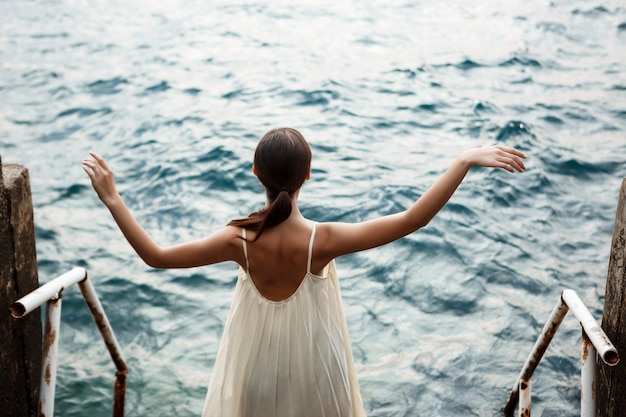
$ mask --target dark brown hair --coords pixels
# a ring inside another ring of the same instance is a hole
[[[265,189],[269,203],[267,207],[251,214],[247,217],[230,221],[228,225],[236,226],[257,231],[254,241],[258,239],[264,231],[281,223],[289,217],[292,210],[291,197],[303,184],[309,174],[312,155],[310,147],[300,132],[291,128],[279,128],[271,130],[265,134],[258,144],[254,156],[254,165],[257,176]]]

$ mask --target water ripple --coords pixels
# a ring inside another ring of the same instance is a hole
[[[87,85],[87,87],[93,95],[109,95],[116,94],[122,91],[120,87],[129,84],[128,80],[124,78],[120,77],[116,77],[106,80],[98,80]]]
[[[3,39],[0,91],[2,95],[0,143],[3,161],[27,165],[33,190],[39,271],[43,281],[77,264],[88,268],[132,369],[128,379],[127,406],[133,415],[198,415],[234,288],[235,264],[185,271],[153,271],[136,258],[93,191],[79,163],[92,148],[105,155],[114,169],[119,190],[144,227],[163,245],[199,238],[264,204],[263,189],[251,172],[254,147],[265,131],[274,126],[293,126],[303,131],[314,152],[312,177],[301,193],[303,214],[317,221],[360,221],[405,210],[430,187],[461,150],[490,143],[519,147],[529,155],[527,173],[513,175],[500,170],[472,169],[447,206],[427,227],[389,246],[339,259],[343,297],[365,405],[370,416],[495,416],[561,289],[573,288],[599,315],[617,195],[626,167],[624,90],[626,10],[608,2],[510,3],[488,1],[470,9],[462,2],[435,3],[402,1],[316,4],[193,1],[184,9],[174,2],[109,2],[102,4],[80,0],[62,5],[57,2],[0,2]],[[63,384],[58,384],[56,408],[63,416],[106,415],[111,395],[110,365],[79,294],[68,292],[60,359]],[[565,326],[558,337],[564,343],[547,356],[536,381],[537,414],[571,416],[578,414],[578,333]]]

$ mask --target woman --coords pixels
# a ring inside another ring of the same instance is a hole
[[[280,128],[269,131],[260,141],[255,151],[253,171],[265,188],[267,203],[265,207],[245,218],[233,220],[225,227],[202,239],[167,247],[158,246],[135,219],[116,190],[113,173],[103,158],[94,153],[82,163],[99,197],[108,208],[129,243],[147,264],[156,268],[187,268],[229,261],[239,263],[239,275],[231,308],[211,378],[202,416],[245,417],[356,417],[366,415],[359,391],[341,299],[334,261],[339,256],[377,247],[392,242],[425,226],[445,205],[472,166],[502,168],[511,172],[525,170],[523,152],[502,146],[472,149],[461,153],[436,183],[405,211],[358,223],[331,222],[318,224],[302,216],[297,201],[301,187],[310,176],[311,151],[304,137],[292,128]]]

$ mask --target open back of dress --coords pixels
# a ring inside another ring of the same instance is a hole
[[[247,270],[240,268],[233,300],[211,378],[202,417],[360,417],[365,415],[360,395],[334,261],[328,264],[321,277],[311,273],[310,268],[315,229],[314,224],[310,239],[306,275],[298,289],[287,299],[280,301],[270,301],[259,293]],[[244,251],[247,259],[247,247],[244,239]]]

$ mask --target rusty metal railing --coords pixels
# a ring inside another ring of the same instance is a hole
[[[505,416],[512,416],[517,406],[519,406],[519,417],[531,417],[531,378],[537,366],[565,316],[570,308],[582,326],[581,378],[581,417],[596,417],[596,356],[600,357],[608,366],[615,366],[619,361],[619,355],[616,349],[576,293],[572,290],[564,290],[561,295],[524,365],[519,377],[515,383],[503,412]]]
[[[112,329],[93,286],[84,268],[74,268],[16,301],[11,307],[11,313],[13,317],[20,318],[46,303],[46,314],[43,344],[43,360],[38,417],[52,417],[54,412],[54,403],[56,383],[57,357],[59,338],[62,292],[74,284],[78,285],[99,331],[103,339],[116,368],[113,407],[113,417],[123,417],[125,396],[127,367]]]

